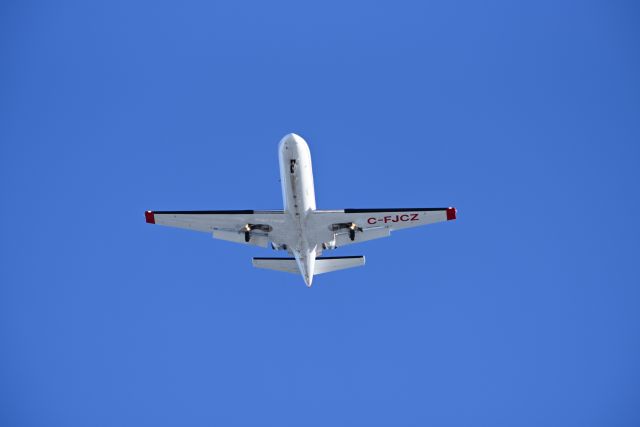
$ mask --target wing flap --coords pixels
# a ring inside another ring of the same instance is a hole
[[[212,234],[214,239],[224,240],[235,243],[246,244],[251,244],[257,246],[264,247],[268,247],[269,243],[269,237],[265,234],[252,234],[249,241],[247,241],[243,232],[232,231],[222,230],[214,230]]]
[[[382,238],[390,236],[391,232],[391,228],[381,227],[375,227],[373,228],[366,228],[361,231],[363,232],[355,233],[353,238],[355,239],[351,240],[349,233],[339,233],[335,235],[335,240],[334,244],[336,248],[339,247],[354,243],[358,243],[370,240]]]

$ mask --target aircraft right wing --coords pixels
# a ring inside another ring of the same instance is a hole
[[[212,233],[214,238],[239,243],[243,243],[266,247],[270,241],[277,241],[284,232],[282,225],[286,220],[283,211],[226,210],[217,211],[145,211],[145,218],[148,223]]]
[[[378,209],[347,209],[335,211],[315,211],[313,215],[314,228],[319,231],[316,238],[318,244],[324,244],[327,248],[331,248],[389,236],[391,231],[419,226],[456,219],[456,209],[452,207],[446,208],[400,208]]]

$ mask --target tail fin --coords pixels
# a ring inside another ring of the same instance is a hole
[[[366,263],[364,256],[346,256],[344,257],[320,257],[316,258],[314,274],[316,275],[344,269],[362,266]],[[294,273],[299,273],[299,270],[295,258],[253,258],[253,265],[254,267]]]

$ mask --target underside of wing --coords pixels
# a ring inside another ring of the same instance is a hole
[[[214,238],[240,243],[246,243],[261,246],[267,246],[268,242],[274,240],[281,231],[281,226],[285,221],[283,211],[230,210],[222,210],[212,211],[145,211],[145,218],[147,223],[212,233]]]
[[[393,230],[424,225],[451,220],[455,220],[457,212],[455,208],[451,207],[445,208],[403,208],[381,209],[345,209],[344,214],[349,217],[352,218],[364,228],[378,227],[383,226]]]
[[[312,220],[317,233],[315,238],[318,243],[322,243],[323,247],[329,249],[355,243],[389,236],[391,231],[419,226],[456,219],[457,212],[454,207],[445,208],[398,208],[376,209],[348,209],[332,211],[315,211]]]

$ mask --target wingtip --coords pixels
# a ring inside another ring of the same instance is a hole
[[[155,223],[154,213],[151,211],[145,211],[145,217],[146,223],[152,224],[156,224]]]
[[[455,220],[457,216],[457,212],[456,208],[452,207],[450,207],[446,209],[447,220]]]

